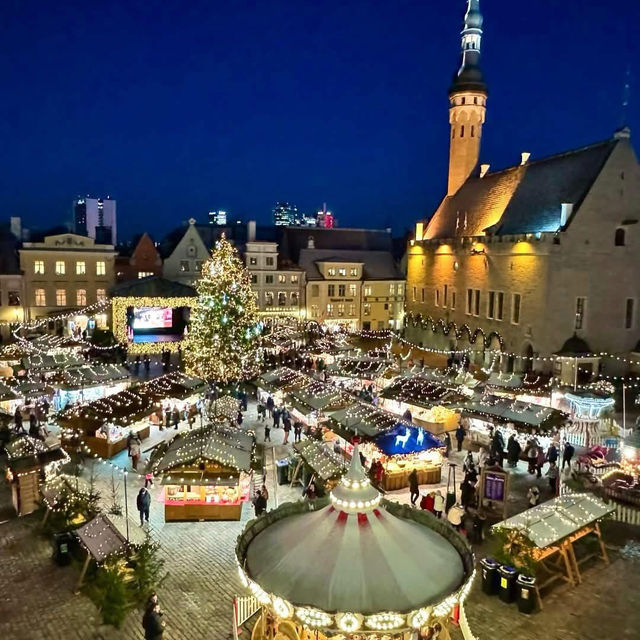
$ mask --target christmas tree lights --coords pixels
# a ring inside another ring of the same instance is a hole
[[[185,360],[188,372],[203,378],[225,382],[253,377],[257,373],[260,361],[259,348],[262,326],[258,319],[257,308],[248,270],[242,265],[234,248],[223,236],[217,243],[211,257],[203,266],[201,279],[196,283],[199,298],[191,311],[191,326],[184,345]]]

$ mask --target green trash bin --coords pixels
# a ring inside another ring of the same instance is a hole
[[[523,575],[519,575],[516,581],[517,597],[517,605],[520,612],[527,614],[533,613],[536,607],[536,582],[535,578]]]

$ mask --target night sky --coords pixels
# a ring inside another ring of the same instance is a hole
[[[188,217],[204,220],[209,209],[222,208],[237,216],[267,223],[275,200],[290,200],[306,211],[315,211],[325,201],[343,226],[393,226],[397,232],[433,211],[445,189],[448,153],[447,88],[457,63],[465,0],[314,0],[246,2],[238,0],[129,0],[55,1],[3,0],[0,12],[0,219],[19,214],[27,226],[42,227],[70,220],[71,200],[77,194],[110,195],[118,200],[119,237],[148,229],[156,239]],[[638,0],[534,1],[481,0],[484,15],[483,68],[490,92],[481,159],[496,168],[518,163],[520,151],[531,151],[531,159],[608,138],[620,124],[625,71],[631,61],[632,90],[627,122],[640,137],[640,47],[636,33],[640,20]]]

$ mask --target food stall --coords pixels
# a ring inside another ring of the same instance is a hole
[[[421,427],[401,419],[396,416],[374,406],[362,403],[355,403],[351,407],[333,413],[327,424],[327,430],[324,434],[324,439],[333,442],[337,437],[339,449],[347,456],[352,455],[353,446],[350,440],[357,435],[361,440],[360,448],[370,466],[376,459],[383,465],[382,487],[386,490],[400,489],[409,486],[408,476],[415,468],[420,484],[434,484],[440,482],[443,458],[444,444],[436,437]]]
[[[366,357],[355,358],[351,357],[343,357],[336,360],[326,368],[327,373],[336,384],[353,392],[357,392],[363,388],[372,386],[375,391],[382,389],[389,385],[394,374],[393,361],[387,357],[376,358]]]
[[[0,382],[0,410],[13,417],[16,408],[22,403],[20,398],[12,387],[8,386],[3,382]]]
[[[51,381],[51,385],[56,391],[53,401],[53,407],[57,412],[74,403],[90,402],[119,392],[129,387],[130,383],[130,373],[123,367],[112,364],[87,364],[83,366],[70,368],[62,371],[58,378]]]
[[[461,402],[466,399],[461,390],[449,387],[423,376],[401,377],[381,393],[381,404],[387,410],[403,417],[409,411],[412,422],[436,434],[442,434],[456,429],[459,422],[459,413],[449,406]]]
[[[255,438],[245,432],[216,425],[210,425],[204,428],[178,435],[162,450],[155,452],[150,464],[154,474],[159,477],[164,490],[165,521],[240,520],[243,503],[251,500],[252,466]]]
[[[33,512],[40,506],[41,500],[40,487],[47,481],[51,480],[61,465],[69,460],[68,454],[57,445],[49,447],[41,441],[25,435],[15,439],[6,446],[7,460],[6,476],[11,488],[13,507],[19,516],[26,515]]]

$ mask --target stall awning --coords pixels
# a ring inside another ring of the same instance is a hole
[[[105,514],[98,516],[75,531],[74,533],[91,556],[98,562],[104,561],[109,555],[121,552],[127,547],[127,540]]]
[[[303,375],[294,370],[287,367],[280,367],[272,371],[267,372],[259,377],[257,381],[257,386],[270,390],[291,389],[298,385],[305,384],[308,379]]]
[[[520,531],[539,548],[547,547],[567,537],[609,514],[615,511],[615,507],[607,504],[591,494],[581,493],[560,496],[496,524],[493,528],[515,529]]]
[[[293,448],[321,479],[325,481],[337,478],[343,474],[346,470],[346,466],[342,458],[333,453],[328,444],[319,442],[311,439],[307,439],[297,443],[294,443]]]

